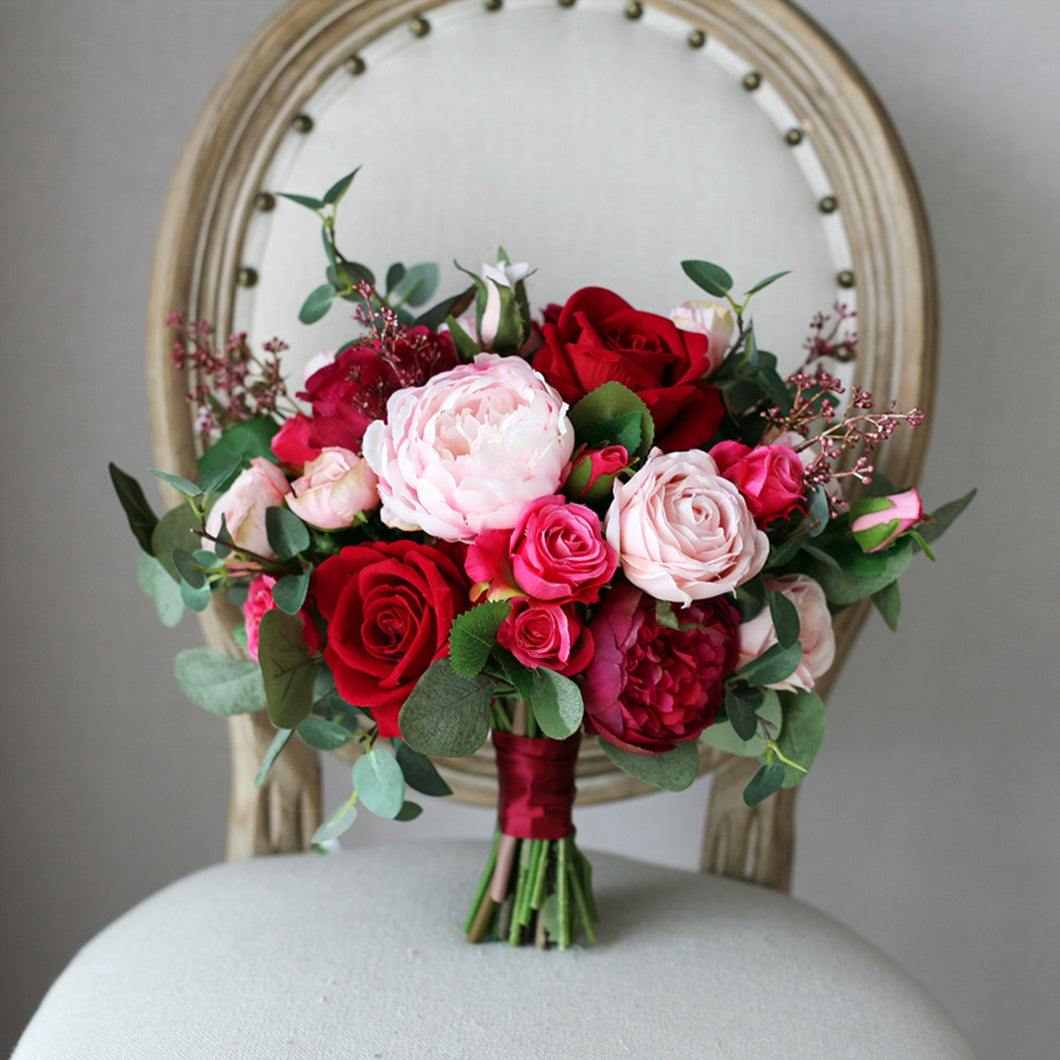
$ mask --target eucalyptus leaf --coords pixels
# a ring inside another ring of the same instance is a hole
[[[696,740],[690,740],[679,743],[670,751],[647,754],[636,754],[617,747],[601,738],[599,742],[600,748],[611,762],[628,774],[660,789],[674,792],[685,790],[694,782],[699,772],[699,754]]]
[[[781,762],[784,773],[783,787],[793,787],[800,783],[811,766],[824,739],[826,723],[825,707],[822,698],[812,691],[801,691],[797,693],[784,693],[781,697],[783,705],[783,726],[777,744],[783,755],[803,768],[801,771]]]
[[[111,462],[108,466],[111,481],[128,521],[130,529],[144,552],[153,556],[152,535],[159,521],[147,500],[138,481]]]
[[[354,824],[357,816],[357,794],[355,791],[346,803],[342,806],[315,831],[310,841],[312,846],[338,838]]]
[[[759,614],[766,605],[767,597],[767,590],[763,576],[759,574],[738,586],[736,590],[736,602],[740,612],[742,622],[748,622]]]
[[[785,649],[789,648],[798,641],[801,627],[798,612],[793,602],[781,592],[771,590],[767,593],[771,617],[780,647]]]
[[[327,314],[338,292],[331,283],[326,283],[317,287],[307,296],[298,313],[298,318],[300,322],[307,325],[317,322]]]
[[[924,541],[930,544],[939,538],[968,506],[976,496],[978,490],[974,489],[961,498],[947,503],[941,506],[930,515],[930,520],[919,526],[919,532]]]
[[[362,167],[358,166],[351,172],[337,181],[328,189],[323,198],[322,204],[337,207],[341,202],[352,182]]]
[[[437,797],[442,797],[452,794],[452,789],[441,776],[430,759],[416,751],[403,741],[395,740],[396,748],[396,758],[408,785],[422,794]]]
[[[734,689],[728,689],[725,694],[724,701],[726,717],[734,733],[743,743],[752,739],[758,729],[758,719],[756,708],[764,697],[758,696],[759,703],[755,704],[740,695]]]
[[[423,807],[419,804],[412,801],[406,800],[398,813],[393,819],[399,822],[406,822],[411,821],[419,817],[423,812]]]
[[[730,291],[733,285],[733,280],[729,273],[718,265],[700,260],[686,260],[681,262],[682,269],[692,282],[708,293],[715,297],[722,298]]]
[[[242,458],[233,458],[228,460],[224,460],[212,466],[201,476],[197,486],[200,493],[205,494],[222,491],[234,479],[242,464]]]
[[[769,286],[777,280],[789,274],[792,270],[783,270],[773,274],[758,282],[744,293],[751,296]]]
[[[277,195],[316,212],[323,208],[325,204],[322,200],[309,196],[291,193],[282,192],[278,192]]]
[[[295,730],[298,734],[309,746],[322,751],[332,751],[344,746],[350,741],[352,734],[347,728],[333,721],[310,715],[300,722]]]
[[[308,549],[311,543],[310,533],[305,523],[289,510],[279,506],[270,506],[265,513],[265,525],[268,542],[274,553],[281,559],[289,559]]]
[[[459,615],[453,622],[450,634],[450,660],[455,671],[463,677],[472,678],[482,672],[492,651],[497,647],[497,632],[511,611],[511,602],[506,600],[482,603]]]
[[[186,499],[191,500],[198,496],[201,491],[196,484],[181,476],[156,469],[151,469],[151,473],[171,486]]]
[[[200,547],[201,539],[196,531],[201,530],[202,520],[188,504],[183,504],[166,513],[159,521],[152,535],[152,551],[175,582],[181,582],[182,578],[172,558],[175,549],[182,549],[190,554]]]
[[[241,468],[247,467],[253,458],[262,457],[274,463],[278,461],[271,449],[270,442],[280,426],[269,418],[253,418],[239,422],[225,430],[222,435],[197,461],[200,480],[215,468],[234,465],[233,469],[223,481],[212,487],[211,492],[222,492],[229,487]]]
[[[730,722],[722,720],[716,722],[703,731],[699,739],[702,743],[728,753],[754,758],[759,757],[765,753],[767,737],[772,738],[779,734],[782,724],[782,710],[779,696],[774,690],[765,689],[762,703],[755,708],[757,727],[753,736],[748,740],[741,740],[736,734]]]
[[[783,786],[785,775],[784,767],[777,762],[767,765],[762,765],[745,788],[743,794],[744,803],[748,806],[754,806],[775,793]]]
[[[250,661],[234,660],[209,648],[194,648],[181,651],[176,657],[174,671],[176,682],[186,696],[199,706],[215,714],[227,716],[257,711],[265,708],[265,694],[261,671],[258,665]]]
[[[182,548],[174,548],[171,555],[173,563],[184,582],[193,589],[199,589],[206,585],[207,581],[206,575],[196,563],[193,554]]]
[[[137,572],[138,582],[142,590],[153,598],[159,619],[168,628],[176,627],[183,615],[185,608],[179,586],[170,576],[157,558],[141,550],[138,554]]]
[[[424,754],[448,757],[466,757],[485,743],[489,729],[488,713],[493,691],[493,682],[483,674],[469,679],[457,673],[447,657],[433,663],[423,675],[402,707],[399,716],[399,726],[405,740],[414,749]]]
[[[352,768],[353,783],[365,808],[383,818],[393,819],[400,811],[404,803],[405,781],[403,773],[394,756],[387,751],[375,747],[355,761]]]
[[[312,567],[300,573],[287,575],[279,579],[272,588],[273,599],[278,607],[287,614],[293,615],[298,613],[305,602],[311,578]]]
[[[290,739],[294,730],[281,728],[277,730],[264,755],[255,778],[255,788],[260,790],[265,781],[272,766]]]
[[[883,552],[855,555],[854,548],[836,546],[832,553],[842,569],[836,570],[825,564],[819,564],[810,572],[822,587],[830,604],[841,608],[875,594],[896,580],[908,567],[914,553],[914,543],[907,538],[896,542]],[[850,572],[850,566],[870,571],[874,560],[876,572],[862,576]],[[861,563],[862,556],[868,563]]]
[[[474,299],[475,287],[470,287],[458,294],[444,300],[423,313],[412,322],[417,326],[425,326],[435,331],[450,316],[457,317],[465,311]]]
[[[387,271],[385,283],[386,287],[386,291],[388,295],[394,290],[405,274],[405,267],[401,262],[396,262],[391,265]]]
[[[278,728],[295,728],[311,713],[317,666],[301,636],[302,620],[275,608],[264,612],[259,627],[259,659],[270,721]]]
[[[892,631],[896,631],[901,607],[901,598],[899,584],[896,580],[872,595],[872,601],[888,626]]]
[[[189,609],[197,613],[205,611],[209,606],[211,599],[211,588],[207,583],[197,587],[182,580],[179,587],[179,591],[183,602]]]
[[[802,645],[797,639],[794,643],[785,648],[778,643],[773,645],[763,653],[747,663],[737,671],[737,675],[753,686],[776,684],[783,681],[793,673],[802,658]]]
[[[419,263],[405,270],[400,280],[395,286],[390,295],[401,304],[416,307],[423,306],[433,295],[439,282],[439,269],[435,263]]]
[[[530,701],[535,719],[546,736],[556,740],[563,740],[577,732],[582,722],[584,711],[582,695],[578,685],[570,679],[542,666],[533,673]]]

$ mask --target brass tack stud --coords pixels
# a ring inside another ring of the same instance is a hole
[[[308,133],[313,129],[314,124],[312,118],[306,114],[298,114],[292,121],[292,128],[296,131],[303,134]]]
[[[424,37],[430,33],[430,24],[427,19],[420,16],[415,16],[411,21],[410,26],[412,33],[418,37]]]
[[[855,276],[853,270],[844,270],[837,274],[837,282],[839,286],[846,289],[855,287]]]
[[[746,74],[742,81],[743,87],[748,91],[753,91],[759,88],[762,82],[762,78],[759,72],[753,71]]]
[[[255,269],[248,267],[242,267],[238,270],[236,279],[239,286],[246,288],[254,287],[257,283],[259,278],[258,273]]]
[[[624,10],[627,18],[631,20],[636,20],[641,18],[644,12],[643,4],[638,0],[631,0],[626,5]]]
[[[785,139],[787,144],[794,147],[802,143],[805,135],[799,127],[793,127],[786,132]]]
[[[834,213],[838,208],[838,202],[835,196],[829,195],[820,199],[818,203],[818,207],[821,213],[826,214]]]
[[[484,0],[484,6],[487,11],[497,11],[501,9],[503,5],[503,0]]]
[[[270,212],[276,207],[276,197],[271,193],[265,192],[261,192],[256,195],[254,202],[255,208],[261,212]]]
[[[706,43],[707,37],[705,32],[700,29],[694,29],[688,34],[687,41],[688,45],[694,49],[702,48]]]
[[[344,62],[344,68],[352,75],[356,76],[364,73],[367,67],[365,61],[358,55],[355,54],[348,57]]]

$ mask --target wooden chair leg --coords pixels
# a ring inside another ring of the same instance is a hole
[[[229,721],[232,769],[232,783],[228,829],[227,856],[230,861],[264,854],[298,852],[309,848],[309,840],[321,821],[321,770],[319,754],[296,738],[292,739],[273,765],[268,778],[260,790],[255,788],[254,781],[264,754],[276,732],[261,713],[233,716]]]
[[[702,849],[701,870],[765,885],[785,893],[790,891],[793,855],[795,788],[781,790],[755,807],[747,807],[742,798],[743,789],[759,767],[756,760],[730,756],[715,769],[711,796]]]

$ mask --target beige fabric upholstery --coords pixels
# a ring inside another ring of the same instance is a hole
[[[972,1060],[972,1050],[935,1001],[904,971],[852,932],[806,905],[750,885],[600,854],[592,858],[602,922],[600,944],[563,953],[464,943],[459,925],[487,853],[482,843],[373,846],[334,855],[294,855],[219,865],[185,878],[140,904],[90,942],[55,983],[16,1049],[13,1060],[252,1060],[371,1057],[724,1058]]]

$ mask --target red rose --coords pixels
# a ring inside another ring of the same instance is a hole
[[[531,600],[524,597],[512,600],[512,610],[498,630],[497,639],[501,646],[510,650],[520,663],[534,669],[543,666],[563,675],[570,676],[583,670],[589,663],[593,654],[593,639],[579,617],[574,605]]]
[[[332,362],[313,373],[298,396],[312,404],[312,429],[307,442],[316,448],[341,447],[360,453],[362,435],[371,421],[385,418],[387,399],[398,389],[422,385],[432,376],[455,366],[457,362],[454,345],[448,334],[436,334],[421,326],[408,329],[391,341],[365,340],[341,350]]]
[[[655,598],[626,583],[617,585],[597,608],[590,627],[596,652],[583,677],[582,688],[585,705],[585,729],[631,752],[652,753],[670,750],[678,743],[696,737],[713,722],[724,696],[724,680],[736,667],[739,650],[739,611],[722,596],[672,609],[680,629],[673,629],[657,621]]]
[[[287,419],[273,437],[270,444],[273,453],[281,463],[300,469],[320,455],[321,449],[310,445],[309,439],[313,431],[313,421],[303,413],[299,413]]]
[[[571,404],[607,381],[618,381],[639,395],[651,411],[656,431],[655,445],[667,452],[700,447],[711,440],[725,412],[718,390],[704,379],[711,369],[707,335],[679,330],[667,317],[635,310],[618,296],[602,288],[585,288],[572,295],[554,323],[544,324],[544,345],[534,358],[534,366]]]
[[[427,667],[448,653],[448,640],[453,619],[470,606],[469,585],[458,564],[441,550],[408,540],[350,545],[320,565],[312,577],[313,598],[328,627],[324,657],[333,674],[339,694],[349,703],[369,709],[383,737],[399,736],[398,720],[400,708]]]
[[[797,453],[787,446],[777,445],[750,447],[735,441],[725,441],[714,446],[710,451],[722,477],[733,483],[740,490],[758,528],[764,527],[773,520],[787,515],[802,503],[804,496],[804,467]]]

